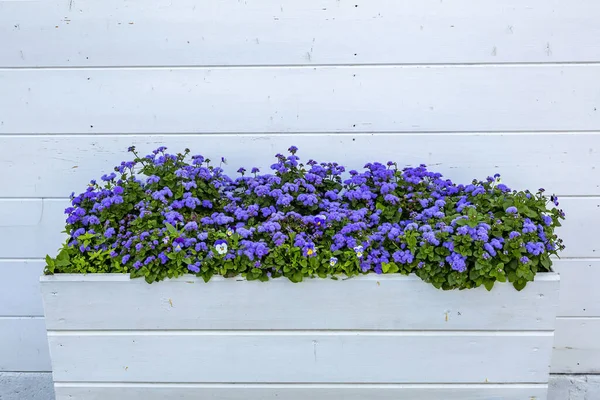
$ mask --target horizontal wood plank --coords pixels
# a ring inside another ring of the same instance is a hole
[[[162,400],[168,398],[176,398],[180,400],[214,399],[227,400],[265,400],[269,399],[286,400],[330,400],[334,399],[355,400],[440,400],[490,400],[494,399],[511,400],[538,399],[546,398],[547,384],[472,384],[468,385],[462,384],[447,385],[437,384],[407,384],[403,385],[393,384],[384,385],[378,384],[337,384],[294,384],[290,385],[280,384],[211,384],[207,385],[197,384],[138,384],[116,383],[97,384],[89,383],[56,383],[56,400],[103,400],[117,398],[132,400]]]
[[[7,371],[28,372],[33,371],[42,372],[51,370],[51,366],[48,348],[48,342],[43,318],[35,317],[2,317],[0,321],[0,371]]]
[[[565,211],[566,215],[566,219],[562,223],[562,227],[557,229],[557,233],[564,241],[566,248],[560,255],[562,257],[600,257],[600,242],[597,237],[600,237],[600,197],[587,197],[575,198],[561,198],[559,207]]]
[[[594,39],[600,35],[597,18],[600,13],[600,5],[589,1],[551,2],[540,0],[514,0],[490,3],[473,0],[442,2],[435,0],[410,1],[368,0],[316,0],[220,1],[217,7],[211,0],[181,0],[174,2],[163,0],[130,0],[125,4],[119,0],[92,1],[46,0],[32,1],[0,2],[0,25],[3,29],[0,66],[19,67],[58,66],[234,65],[422,63],[471,63],[589,61],[600,61],[600,47]]]
[[[560,305],[558,315],[569,317],[600,317],[600,292],[598,289],[598,282],[600,282],[600,259],[585,259],[581,260],[573,259],[561,260],[555,260],[553,266],[554,270],[560,274]]]
[[[475,178],[482,179],[497,172],[501,174],[504,182],[512,188],[536,190],[539,186],[558,194],[581,195],[600,195],[600,174],[594,172],[600,168],[600,133],[581,134],[537,132],[533,133],[465,134],[265,134],[190,135],[100,135],[48,136],[44,135],[22,136],[0,135],[0,147],[11,156],[10,160],[0,160],[4,173],[0,175],[0,197],[66,197],[73,191],[82,191],[91,178],[98,178],[120,162],[132,158],[126,149],[133,144],[143,155],[163,145],[173,152],[182,152],[185,148],[217,161],[223,156],[227,158],[226,172],[235,175],[239,167],[259,167],[263,171],[268,171],[276,153],[284,153],[290,145],[297,145],[302,160],[337,161],[350,168],[360,169],[368,162],[393,160],[401,166],[414,166],[424,163],[456,182],[467,183]]]
[[[483,288],[466,291],[441,291],[413,276],[388,275],[384,276],[368,275],[346,280],[314,279],[295,284],[286,279],[278,279],[267,282],[217,278],[206,284],[200,279],[191,276],[149,285],[144,280],[129,280],[127,276],[119,275],[91,276],[83,281],[76,275],[45,277],[42,283],[48,329],[54,330],[116,330],[147,329],[156,330],[187,329],[208,330],[231,329],[246,329],[411,330],[552,330],[558,304],[558,281],[555,274],[544,274],[526,290],[518,292],[511,286],[499,284],[489,293]],[[114,304],[119,304],[119,312],[115,312]]]
[[[589,374],[595,374],[600,373],[600,318],[557,318],[557,322],[552,363],[552,373],[558,373]]]
[[[65,221],[64,210],[69,204],[68,199],[1,199],[0,204],[0,214],[6,218],[0,220],[0,253],[6,258],[42,258],[49,254],[54,255],[65,239],[64,231]],[[567,218],[562,227],[558,229],[558,234],[563,238],[567,247],[562,253],[561,257],[597,257],[600,252],[600,243],[596,239],[600,234],[600,197],[566,197],[561,199],[560,206],[567,213]]]
[[[223,68],[64,69],[0,70],[0,87],[12,96],[0,96],[0,134],[77,133],[185,133],[368,132],[416,132],[543,131],[600,130],[600,82],[596,78],[600,73],[600,65],[563,65],[437,66],[410,66]]]
[[[43,309],[39,278],[45,266],[45,262],[41,260],[0,260],[0,275],[4,278],[0,280],[0,317],[9,316],[44,316]]]
[[[220,331],[215,333],[194,331],[164,332],[49,332],[49,338],[53,361],[54,381],[134,382],[259,383],[479,383],[547,383],[553,335],[548,332],[525,333],[471,332],[408,333],[354,332],[289,332],[273,331],[251,332]],[[456,359],[460,359],[461,368],[456,368]],[[498,368],[508,364],[511,368]]]
[[[64,210],[69,204],[69,199],[22,199],[14,200],[0,199],[0,253],[3,258],[44,258],[47,254],[55,255],[66,238],[63,233],[65,226],[65,219]]]

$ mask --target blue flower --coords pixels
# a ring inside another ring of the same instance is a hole
[[[527,242],[525,246],[528,253],[532,254],[536,256],[537,256],[543,253],[545,249],[544,244],[541,242]]]
[[[116,174],[114,172],[109,175],[104,175],[100,178],[104,181],[111,181],[115,179],[116,178]]]
[[[550,216],[546,215],[542,215],[542,219],[545,225],[550,226],[552,223],[552,218]]]
[[[185,244],[185,239],[181,238],[176,238],[173,242],[173,248],[175,252],[180,252]]]
[[[190,264],[189,263],[187,267],[189,271],[195,273],[199,273],[200,271],[200,266],[201,266],[200,262],[195,262],[197,263]]]
[[[516,207],[515,206],[511,206],[506,209],[506,213],[511,214],[516,214],[518,211]]]
[[[320,226],[321,226],[325,225],[326,221],[326,216],[324,215],[319,215],[315,217],[314,216],[314,221],[315,225]]]
[[[463,272],[467,269],[466,266],[466,257],[457,253],[453,252],[452,254],[446,257],[446,260],[450,265],[452,269],[459,272]]]
[[[316,249],[314,244],[309,242],[303,246],[303,252],[304,256],[306,256],[311,257],[316,255]]]
[[[521,236],[519,232],[515,231],[511,231],[509,234],[509,239],[514,239],[520,236]]]
[[[152,175],[148,177],[146,182],[147,184],[151,184],[156,183],[160,181],[160,177],[153,175]]]
[[[198,237],[199,240],[203,241],[207,239],[208,237],[208,233],[206,232],[203,232],[199,233],[197,237]]]
[[[338,260],[336,257],[331,257],[329,263],[330,266],[333,267],[337,264]]]
[[[395,262],[403,264],[409,264],[413,262],[414,258],[414,257],[410,250],[400,250],[393,253],[392,258],[393,258]]]
[[[184,226],[184,230],[189,231],[194,231],[198,229],[198,224],[194,221],[190,221]]]
[[[529,218],[525,218],[524,222],[523,223],[523,233],[530,233],[538,231],[536,226]]]
[[[493,246],[489,243],[485,243],[484,245],[484,249],[492,256],[496,256],[497,253],[496,252]]]
[[[356,246],[352,249],[356,252],[355,253],[358,258],[362,258],[364,249],[362,245],[357,245],[359,246]]]
[[[86,232],[84,228],[79,228],[73,232],[71,236],[74,238],[76,238],[82,235]]]
[[[222,255],[227,253],[228,249],[228,244],[226,240],[220,239],[215,241],[215,248],[218,254]]]

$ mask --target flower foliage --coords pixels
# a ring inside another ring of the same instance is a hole
[[[284,276],[297,283],[309,277],[348,277],[365,273],[413,273],[440,289],[463,289],[483,285],[490,290],[495,282],[510,281],[519,291],[540,271],[550,271],[551,256],[565,247],[554,232],[564,217],[555,196],[547,197],[543,192],[513,191],[500,182],[499,175],[465,185],[457,184],[421,166],[401,169],[394,163],[367,163],[362,171],[350,170],[334,162],[301,162],[293,145],[286,156],[278,154],[270,172],[262,174],[257,168],[238,170],[239,176],[231,179],[222,169],[200,155],[189,157],[189,150],[176,155],[168,154],[163,146],[143,158],[131,147],[135,160],[121,163],[112,174],[102,176],[102,182],[92,181],[84,193],[72,197],[72,206],[66,209],[68,239],[56,258],[47,257],[46,273],[127,273],[153,282],[192,273],[208,281],[214,274],[229,277],[240,275],[251,281]]]

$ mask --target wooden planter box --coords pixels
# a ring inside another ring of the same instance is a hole
[[[161,400],[165,399],[286,400],[414,400],[516,400],[545,399],[558,301],[559,275],[546,272],[519,293],[507,284],[498,284],[490,293],[483,289],[442,292],[414,277],[369,275],[345,280],[315,279],[296,284],[283,279],[262,282],[215,278],[207,284],[191,276],[149,285],[142,280],[132,280],[122,275],[61,275],[42,277],[42,288],[57,400]]]

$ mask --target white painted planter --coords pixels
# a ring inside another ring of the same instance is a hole
[[[61,275],[42,277],[42,287],[57,400],[105,400],[109,399],[152,400],[172,399],[281,400],[392,400],[488,400],[492,399],[515,400],[546,399],[546,395],[558,300],[559,280],[557,273],[541,274],[520,293],[507,284],[499,284],[490,293],[483,289],[441,292],[417,278],[394,275],[372,275],[344,280],[316,279],[294,284],[284,279],[262,282],[215,278],[207,284],[193,277],[150,284],[120,275]]]

